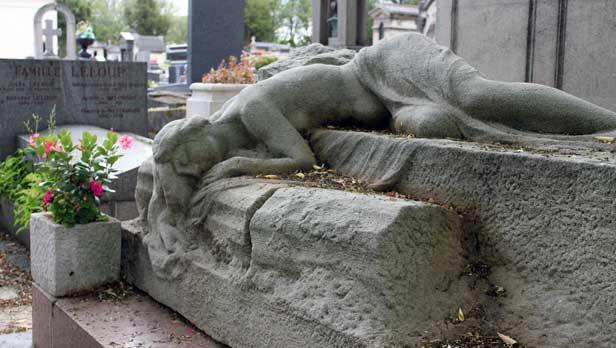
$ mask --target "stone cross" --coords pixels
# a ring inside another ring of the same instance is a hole
[[[43,52],[43,31],[42,24],[44,15],[50,11],[58,11],[65,15],[66,23],[66,55],[65,59],[72,60],[76,59],[75,21],[74,15],[70,9],[64,5],[53,3],[48,3],[37,10],[33,20],[34,32],[34,50],[36,59],[40,59],[49,58],[54,59],[59,58],[53,54],[53,36],[62,34],[61,33],[60,29],[53,30],[52,22],[46,20],[45,36],[46,42],[46,52]]]
[[[45,36],[45,57],[57,57],[54,53],[53,44],[53,40],[54,36],[58,36],[59,38],[62,33],[62,30],[58,28],[59,29],[54,29],[52,20],[47,19],[45,22],[45,27],[43,31],[43,35]]]

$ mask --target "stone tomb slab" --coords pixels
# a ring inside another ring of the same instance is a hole
[[[123,223],[123,271],[127,280],[157,300],[175,310],[217,340],[232,347],[293,348],[393,347],[416,346],[426,333],[438,334],[443,327],[445,318],[452,318],[459,305],[468,309],[478,297],[466,288],[460,276],[467,262],[463,255],[459,217],[451,211],[434,205],[373,195],[247,181],[243,185],[216,192],[200,235],[204,237],[196,249],[187,254],[187,267],[177,279],[162,277],[152,269],[151,259],[160,257],[160,251],[151,252],[143,243],[143,226],[137,221]]]
[[[93,125],[107,129],[114,129],[119,132],[131,132],[143,136],[147,136],[147,84],[145,63],[98,62],[53,60],[28,60],[0,59],[0,105],[0,160],[14,152],[16,148],[15,137],[27,132],[23,122],[30,119],[33,112],[45,118],[55,105],[57,114],[56,119],[58,125],[73,124]]]
[[[563,143],[561,148],[534,149],[441,140],[399,138],[366,133],[323,130],[315,133],[310,142],[318,158],[339,173],[420,199],[453,206],[464,218],[468,235],[477,239],[476,253],[491,269],[490,282],[506,289],[507,296],[500,299],[501,312],[490,320],[498,325],[497,329],[532,347],[556,348],[571,345],[582,348],[598,347],[607,348],[616,346],[616,276],[616,156],[607,146],[603,149],[569,147]]]

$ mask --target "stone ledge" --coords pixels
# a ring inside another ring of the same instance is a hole
[[[60,348],[75,347],[84,348],[133,347],[168,348],[222,348],[222,346],[200,332],[190,325],[178,319],[176,314],[161,306],[147,296],[137,293],[120,300],[102,302],[91,296],[58,299],[47,294],[37,285],[33,283],[33,340],[36,348]]]
[[[415,198],[453,206],[463,215],[470,234],[478,236],[477,253],[492,266],[491,282],[505,288],[508,296],[503,299],[503,317],[499,319],[501,329],[531,346],[554,348],[575,343],[576,347],[612,347],[616,345],[616,260],[616,156],[606,151],[571,149],[531,152],[501,147],[443,140],[407,139],[365,133],[324,130],[315,133],[311,140],[316,157],[341,174],[351,176],[380,187],[397,191]]]

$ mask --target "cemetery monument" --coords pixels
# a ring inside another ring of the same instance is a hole
[[[616,113],[547,86],[489,80],[452,51],[419,34],[403,34],[360,51],[347,65],[314,64],[280,73],[241,92],[208,121],[199,117],[171,122],[155,138],[153,159],[141,166],[136,198],[142,216],[125,227],[124,263],[129,281],[179,312],[216,339],[231,346],[278,347],[409,347],[443,330],[443,320],[460,308],[480,308],[475,324],[507,327],[531,344],[552,348],[586,339],[594,348],[613,345],[613,310],[610,274],[614,271],[613,254],[607,246],[616,221],[613,205],[616,170],[607,144],[616,132]],[[351,175],[377,189],[393,189],[420,199],[439,201],[443,206],[354,193],[299,187],[293,183],[229,177],[241,175],[278,174],[308,170],[319,158],[341,174]],[[371,129],[392,129],[413,139],[409,140],[359,132],[318,130],[321,126],[341,124]],[[511,150],[530,145],[554,151],[551,157]],[[418,139],[414,137],[510,144],[511,148],[443,140]],[[461,332],[474,321],[459,319]],[[446,208],[452,203],[459,209],[457,214]],[[578,317],[586,309],[588,317]]]
[[[242,53],[244,29],[244,0],[225,1],[213,0],[189,0],[188,57],[188,84],[200,82],[203,75],[219,65],[221,61],[232,55],[237,57]]]
[[[436,41],[448,47],[493,80],[539,83],[561,89],[605,108],[616,109],[616,65],[613,61],[616,51],[613,39],[616,34],[616,7],[613,0],[602,0],[584,1],[580,0],[518,1],[503,0],[485,1],[463,0],[437,0],[436,27]]]
[[[35,58],[38,59],[55,59],[59,58],[54,54],[53,39],[54,35],[59,37],[62,33],[62,29],[52,29],[52,22],[48,20],[46,21],[44,31],[42,27],[42,20],[45,13],[55,10],[62,13],[66,18],[67,27],[66,28],[66,48],[67,54],[66,59],[71,60],[76,59],[75,38],[75,19],[74,15],[70,9],[62,4],[51,3],[41,7],[34,16],[34,26]],[[42,36],[45,35],[45,51],[43,51],[43,47]]]

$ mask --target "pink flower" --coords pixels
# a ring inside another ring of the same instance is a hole
[[[49,190],[45,193],[45,194],[42,199],[43,203],[43,211],[47,212],[48,211],[48,207],[53,201],[53,191]]]
[[[36,141],[36,139],[40,137],[40,135],[39,133],[35,133],[31,135],[30,134],[29,140],[29,144],[34,147],[36,147],[37,146]]]
[[[44,204],[49,204],[53,202],[53,192],[52,190],[48,190],[43,197],[42,200]]]
[[[103,187],[101,184],[94,180],[92,180],[89,184],[90,189],[95,196],[101,196],[103,192]]]
[[[127,150],[133,147],[133,140],[130,136],[124,135],[123,135],[119,138],[119,142],[123,150]]]
[[[49,153],[53,150],[56,150],[56,145],[54,141],[44,142],[45,151],[44,155],[41,157],[46,158]]]

